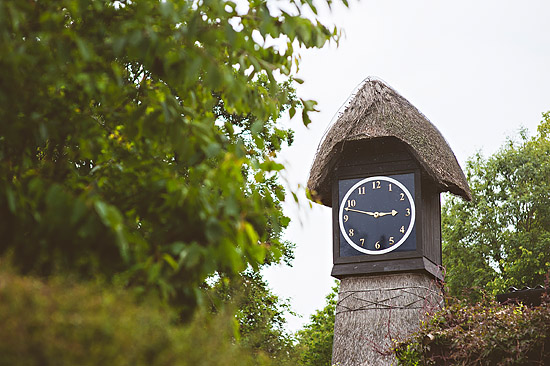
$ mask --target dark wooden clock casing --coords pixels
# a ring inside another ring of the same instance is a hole
[[[367,140],[348,141],[341,148],[342,153],[334,169],[332,194],[333,226],[333,265],[332,276],[339,278],[359,274],[421,271],[430,273],[437,278],[441,278],[441,247],[440,190],[419,164],[406,144],[392,137]]]

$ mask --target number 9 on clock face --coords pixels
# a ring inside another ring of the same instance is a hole
[[[345,241],[339,245],[348,245],[360,252],[373,255],[384,254],[399,248],[411,234],[415,225],[416,210],[413,195],[406,185],[396,179],[386,176],[375,176],[362,179],[353,184],[350,188],[344,188],[343,197],[339,203],[338,220],[341,236]],[[400,175],[410,182],[411,189],[414,194],[414,174]]]

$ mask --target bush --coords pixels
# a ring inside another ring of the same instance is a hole
[[[397,345],[396,350],[397,357],[402,365],[548,365],[550,358],[550,306],[546,300],[541,306],[531,308],[520,305],[502,305],[487,299],[473,305],[461,301],[457,301],[436,314],[430,321],[424,324],[419,332],[410,339]]]
[[[136,366],[143,365],[269,365],[267,356],[249,351],[235,342],[235,322],[232,313],[219,314],[214,318],[199,313],[189,324],[179,324],[174,311],[152,302],[137,304],[132,296],[123,290],[103,287],[96,284],[76,284],[64,279],[52,279],[47,282],[27,277],[21,277],[3,268],[0,272],[0,365],[24,366],[73,365],[85,366],[90,365]]]

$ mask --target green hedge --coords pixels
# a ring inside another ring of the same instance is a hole
[[[88,366],[107,365],[111,366],[200,365],[268,365],[268,357],[248,351],[235,342],[235,324],[233,315],[228,313],[211,318],[200,314],[190,323],[181,325],[172,311],[159,305],[149,303],[137,304],[134,298],[124,291],[92,284],[79,284],[57,279],[46,282],[32,278],[21,277],[4,268],[0,273],[0,365],[25,366],[71,365]]]
[[[486,299],[473,305],[458,300],[438,313],[413,337],[397,346],[396,353],[401,365],[543,365],[550,365],[550,304],[545,300],[541,306],[532,308],[521,305],[502,305]]]

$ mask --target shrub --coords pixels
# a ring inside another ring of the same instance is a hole
[[[189,323],[181,325],[172,310],[150,301],[140,304],[128,293],[120,289],[108,288],[95,284],[77,284],[64,279],[52,279],[47,282],[33,278],[21,277],[3,268],[0,272],[0,365],[24,366],[73,365],[85,366],[108,365],[119,366],[194,365],[266,365],[270,360],[262,354],[252,353],[234,341],[235,330],[233,314],[226,312],[213,318],[200,313]]]
[[[531,308],[521,305],[502,305],[491,300],[485,299],[473,305],[463,301],[456,301],[438,313],[428,322],[424,324],[419,332],[410,339],[397,345],[396,354],[401,365],[547,365],[550,359],[550,306],[546,300],[541,306]]]

